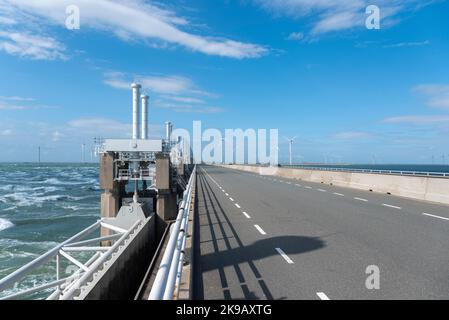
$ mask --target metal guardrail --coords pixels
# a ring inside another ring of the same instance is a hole
[[[279,167],[292,168],[310,170],[330,171],[343,172],[369,173],[378,174],[400,175],[405,176],[409,176],[432,177],[436,177],[449,178],[449,173],[441,172],[432,172],[418,171],[396,170],[382,170],[370,169],[342,168],[320,167],[313,167],[297,165],[279,165]]]
[[[189,218],[191,211],[191,207],[196,181],[196,165],[190,177],[188,184],[183,196],[179,209],[176,221],[172,226],[170,236],[150,293],[148,300],[170,300],[174,299],[178,296],[184,258],[184,251],[186,242]]]
[[[141,180],[155,180],[156,173],[154,167],[150,169],[141,169],[138,171],[136,176],[134,176],[134,171],[131,169],[118,169],[116,180],[119,181]]]
[[[51,293],[46,297],[47,300],[66,299],[73,299],[74,294],[97,269],[105,261],[124,243],[132,231],[134,231],[142,222],[138,221],[128,230],[123,229],[106,223],[103,218],[98,221],[62,243],[0,280],[0,300],[8,300],[22,298],[42,292],[43,294],[53,288]],[[9,288],[19,283],[39,268],[53,261],[56,265],[56,271],[52,281],[42,283],[29,288],[8,291]],[[85,239],[89,235],[100,228],[104,228],[114,232],[111,235]],[[66,277],[61,277],[61,259],[66,259],[68,263],[66,270],[70,267],[71,275]],[[80,252],[86,252],[92,254],[87,261],[83,263],[79,259],[75,258],[75,254]],[[110,241],[112,246],[99,246],[104,241]]]

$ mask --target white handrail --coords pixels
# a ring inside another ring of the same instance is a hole
[[[61,248],[72,242],[76,241],[86,235],[95,230],[100,224],[102,220],[100,220],[95,223],[67,240],[63,242],[46,253],[37,258],[0,280],[0,291],[2,291],[13,285],[17,282],[24,278],[27,274],[46,263],[58,254]]]
[[[190,211],[190,206],[192,198],[192,193],[196,175],[196,165],[193,170],[190,178],[180,206],[175,224],[172,226],[169,240],[163,256],[152,288],[148,300],[152,300],[173,299],[174,289],[178,272],[178,266],[180,262],[183,241],[186,236],[186,224],[188,224],[188,219]]]
[[[57,288],[48,298],[52,299],[56,298],[63,299],[72,298],[77,288],[97,270],[101,263],[111,256],[123,243],[127,238],[142,222],[139,219],[129,230],[118,230],[125,232],[118,234],[98,237],[86,240],[81,240],[102,226],[111,231],[118,232],[117,228],[105,223],[103,219],[98,220],[98,221],[52,249],[0,280],[0,293],[12,286],[16,283],[20,283],[28,275],[40,267],[49,263],[52,259],[56,258],[56,280],[44,283],[28,288],[22,289],[17,292],[10,293],[0,297],[1,300],[13,299],[52,288]],[[70,276],[60,280],[59,267],[59,260],[61,257],[66,259],[72,265],[76,266],[78,269],[75,273],[76,277]],[[82,263],[64,251],[91,252],[95,253],[87,262]],[[101,247],[87,245],[98,243],[105,240],[114,241],[113,246]],[[62,287],[66,288],[61,291]]]

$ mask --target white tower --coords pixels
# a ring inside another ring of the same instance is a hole
[[[148,101],[149,97],[146,95],[142,95],[141,98],[142,108],[141,131],[141,139],[145,139],[144,140],[148,139]]]
[[[133,105],[132,126],[132,139],[139,139],[139,119],[140,99],[140,91],[141,85],[136,83],[134,83],[131,85],[133,97]]]

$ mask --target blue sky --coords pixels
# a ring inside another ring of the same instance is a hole
[[[364,0],[329,1],[289,0],[144,1],[70,0],[0,0],[0,161],[34,161],[38,144],[42,146],[43,159],[51,161],[79,161],[82,142],[91,145],[93,136],[126,137],[130,133],[131,109],[131,93],[127,86],[134,80],[139,80],[150,97],[151,136],[158,137],[163,134],[162,124],[169,119],[178,127],[190,129],[194,120],[201,120],[205,128],[278,128],[280,132],[280,161],[288,159],[288,146],[284,137],[298,136],[293,149],[295,162],[410,163],[427,163],[442,162],[442,153],[449,162],[449,45],[449,4],[445,1],[383,0],[368,2]],[[365,9],[368,4],[376,4],[381,10],[381,30],[367,30]],[[80,30],[67,30],[65,7],[71,4],[79,5],[81,15]]]

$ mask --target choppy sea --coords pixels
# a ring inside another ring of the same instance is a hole
[[[30,164],[0,163],[0,279],[10,273],[96,221],[100,216],[100,197],[101,193],[98,176],[99,172],[98,164]]]

